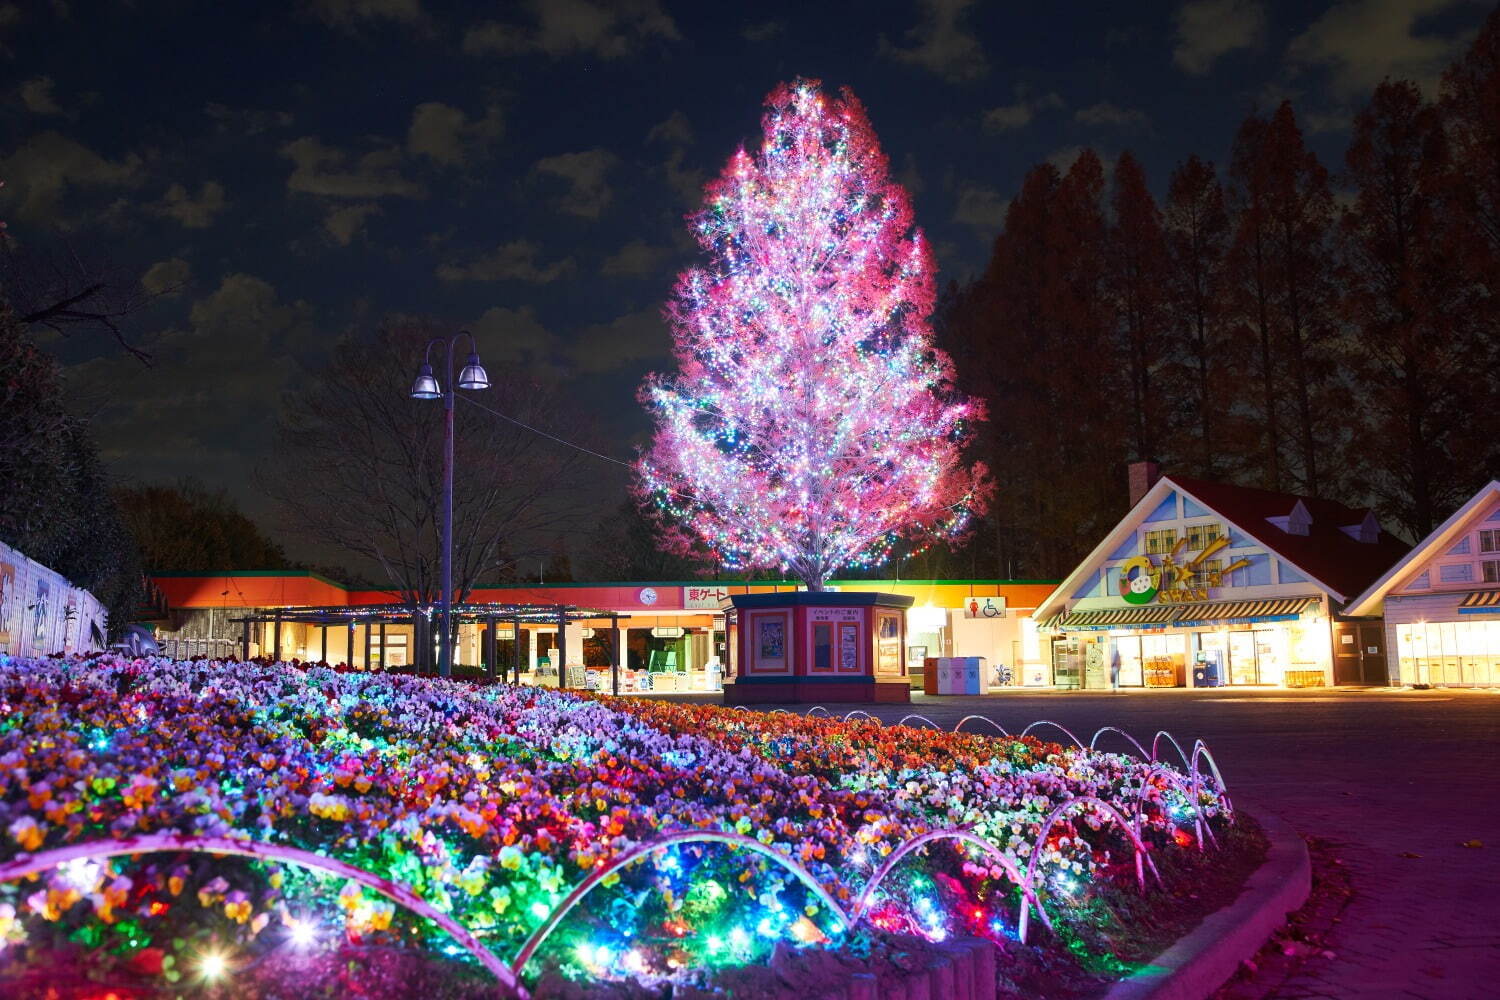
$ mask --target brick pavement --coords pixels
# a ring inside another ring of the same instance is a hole
[[[1302,832],[1334,841],[1352,877],[1354,896],[1326,943],[1334,957],[1313,956],[1263,995],[1276,1000],[1413,1000],[1492,1000],[1500,997],[1500,692],[1355,690],[1285,691],[1220,690],[1101,693],[1030,692],[978,697],[914,697],[912,706],[853,705],[893,722],[908,711],[923,713],[948,729],[967,713],[986,715],[1013,732],[1036,719],[1052,719],[1074,730],[1085,742],[1099,726],[1118,725],[1146,744],[1157,729],[1168,729],[1189,748],[1194,737],[1208,742],[1232,794],[1281,816]],[[1481,848],[1462,847],[1470,839],[1484,842]]]

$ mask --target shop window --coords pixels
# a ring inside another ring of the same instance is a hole
[[[1480,550],[1483,553],[1500,552],[1500,529],[1486,529],[1479,532]]]
[[[1146,531],[1144,537],[1144,543],[1146,554],[1168,554],[1176,544],[1177,536],[1176,528],[1165,529]]]
[[[1483,581],[1489,583],[1493,583],[1500,582],[1500,560],[1487,560],[1482,563]]]
[[[1217,523],[1209,523],[1188,526],[1187,530],[1188,550],[1199,553],[1215,540],[1224,536],[1223,527]]]

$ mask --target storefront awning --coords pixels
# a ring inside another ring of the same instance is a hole
[[[1074,630],[1083,631],[1174,626],[1194,626],[1214,624],[1243,624],[1271,621],[1294,620],[1316,603],[1316,599],[1305,597],[1189,605],[1156,605],[1132,608],[1082,611],[1057,616],[1043,623],[1041,627],[1065,631]]]
[[[1178,606],[1173,606],[1173,625],[1188,626],[1215,624],[1243,624],[1272,621],[1294,620],[1317,603],[1316,599],[1299,597],[1291,598]]]
[[[1158,605],[1130,608],[1075,612],[1062,617],[1051,626],[1055,628],[1088,630],[1114,628],[1123,628],[1169,624],[1171,620],[1171,607]]]
[[[1500,613],[1500,589],[1469,593],[1459,604],[1459,613],[1466,614]]]

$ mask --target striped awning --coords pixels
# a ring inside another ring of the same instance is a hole
[[[1063,617],[1054,627],[1066,629],[1074,628],[1083,629],[1114,628],[1159,625],[1165,625],[1171,621],[1171,607],[1158,605],[1137,607],[1074,612]]]
[[[1172,622],[1178,625],[1251,623],[1268,621],[1293,620],[1318,603],[1315,598],[1297,597],[1289,598],[1234,602],[1222,602],[1198,605],[1179,605],[1172,608]]]
[[[1500,589],[1472,592],[1466,595],[1459,605],[1460,613],[1474,614],[1475,613],[1500,612]]]
[[[1184,605],[1154,605],[1119,609],[1089,610],[1056,616],[1041,624],[1045,628],[1060,630],[1099,630],[1120,628],[1178,626],[1249,623],[1295,619],[1317,603],[1315,598],[1298,597],[1265,600]]]

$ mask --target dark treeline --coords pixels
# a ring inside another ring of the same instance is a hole
[[[1424,535],[1500,469],[1500,16],[1497,12],[1433,96],[1404,79],[1383,82],[1355,118],[1344,164],[1332,170],[1309,149],[1291,103],[1246,117],[1223,165],[1195,155],[1176,165],[1158,201],[1137,157],[1125,151],[1109,172],[1097,154],[1085,150],[1065,171],[1046,163],[1031,169],[1014,198],[984,274],[965,287],[949,287],[939,324],[942,343],[955,356],[964,388],[988,400],[991,415],[982,449],[999,485],[993,508],[965,549],[917,556],[900,567],[903,577],[969,575],[976,568],[1016,577],[1057,577],[1069,572],[1126,509],[1126,464],[1155,458],[1167,471],[1373,506],[1390,527],[1414,538]]]

